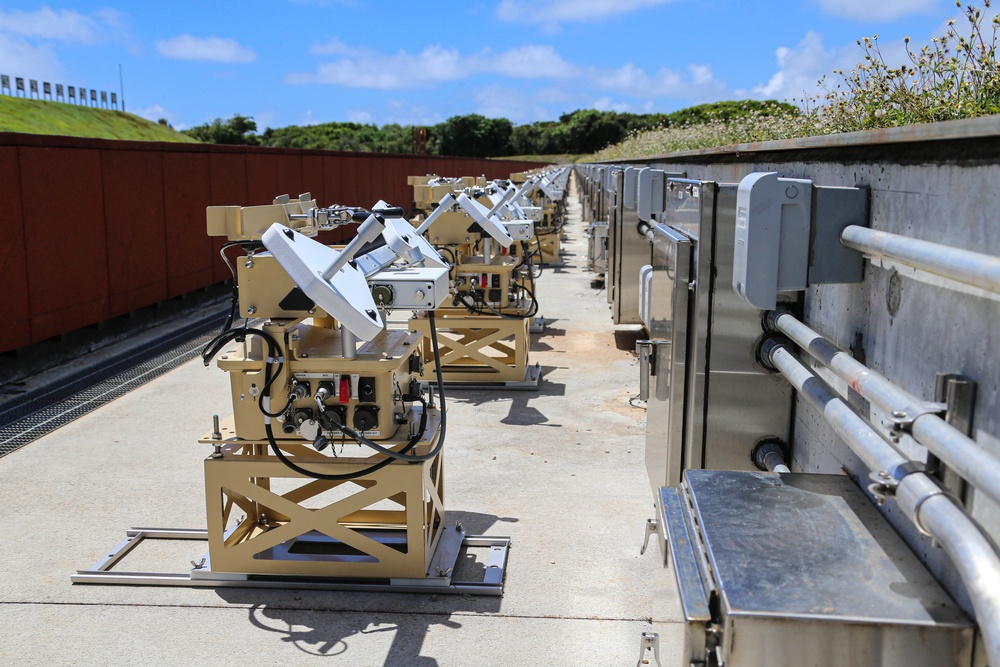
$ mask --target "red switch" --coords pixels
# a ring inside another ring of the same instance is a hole
[[[345,404],[349,403],[350,397],[350,384],[349,377],[344,377],[340,380],[339,393],[339,404]]]

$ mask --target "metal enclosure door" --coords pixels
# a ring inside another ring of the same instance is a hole
[[[767,371],[757,363],[755,356],[756,343],[761,334],[761,312],[744,303],[731,287],[734,257],[737,184],[703,182],[676,189],[676,196],[670,199],[678,218],[673,224],[686,230],[697,219],[698,241],[690,343],[686,420],[686,469],[755,470],[749,455],[757,442],[766,437],[775,437],[788,442],[794,396],[790,385],[776,374]]]
[[[620,236],[621,213],[624,209],[624,197],[616,197],[615,203],[606,210],[604,219],[608,222],[607,253],[607,267],[605,280],[606,298],[609,304],[613,304],[617,287],[620,263],[620,256],[616,245]],[[619,180],[617,192],[623,192],[624,172],[622,171],[615,176]]]
[[[692,241],[679,231],[663,225],[653,225],[650,333],[651,349],[645,456],[647,471],[654,494],[660,486],[679,484],[684,464],[683,433],[685,377],[687,349],[689,309],[688,286],[691,271]]]
[[[641,324],[639,314],[639,284],[640,270],[643,265],[650,263],[651,251],[648,239],[638,231],[639,218],[637,211],[619,207],[618,218],[621,223],[617,225],[619,234],[617,242],[619,262],[615,283],[615,291],[612,311],[614,324]]]

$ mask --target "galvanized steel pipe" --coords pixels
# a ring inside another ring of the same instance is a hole
[[[908,472],[907,460],[860,417],[823,381],[797,359],[795,355],[782,343],[770,343],[763,352],[774,366],[798,392],[810,402],[859,457],[870,470],[878,472],[884,471],[897,481]]]
[[[1000,460],[981,447],[972,439],[946,422],[935,413],[922,411],[927,403],[899,387],[880,374],[862,364],[786,311],[776,310],[768,313],[767,322],[769,327],[784,334],[849,385],[863,397],[890,414],[895,413],[903,418],[911,418],[910,431],[915,440],[930,451],[975,488],[1000,503]]]
[[[1000,294],[1000,258],[980,253],[960,249],[853,225],[845,228],[841,235],[841,243],[847,247],[858,250],[870,256],[887,258],[950,279]]]
[[[954,564],[968,592],[986,649],[989,665],[1000,665],[1000,561],[990,542],[968,516],[949,496],[944,494],[923,472],[906,476],[896,489],[897,501],[903,510],[924,533],[936,539]]]
[[[984,642],[990,665],[1000,665],[1000,559],[987,539],[968,515],[926,474],[917,470],[844,402],[825,382],[814,374],[782,343],[770,342],[762,351],[774,366],[823,416],[856,455],[874,472],[886,472],[896,483],[896,496],[900,509],[921,531],[937,540],[953,562],[968,592]]]

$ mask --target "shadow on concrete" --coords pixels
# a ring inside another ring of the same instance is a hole
[[[229,604],[249,606],[248,619],[251,626],[274,634],[278,640],[292,645],[303,654],[342,659],[335,664],[376,664],[364,637],[385,633],[392,638],[383,666],[399,666],[434,667],[439,664],[435,657],[420,655],[427,634],[434,628],[461,629],[463,624],[451,618],[457,612],[484,614],[500,613],[501,597],[474,597],[467,594],[401,593],[314,591],[302,589],[258,589],[220,588],[215,592]],[[496,523],[517,523],[518,519],[474,512],[448,510],[447,524],[461,523],[469,535],[483,534]],[[463,550],[455,567],[455,579],[463,581],[483,581],[485,570],[484,555]],[[353,645],[365,646],[366,654],[353,653]]]
[[[276,634],[281,641],[290,644],[305,655],[342,659],[335,664],[352,665],[377,664],[370,650],[361,640],[367,635],[387,633],[391,635],[391,643],[382,665],[389,666],[435,667],[439,664],[435,657],[420,655],[426,636],[434,626],[455,630],[462,629],[462,624],[451,619],[449,613],[431,614],[396,612],[381,613],[314,611],[255,605],[249,609],[248,618],[250,624],[256,628]],[[360,644],[366,650],[360,655],[361,647],[355,649],[351,644]]]
[[[630,329],[614,331],[615,344],[618,350],[635,352],[637,341],[646,337],[645,331],[641,328],[636,330]]]
[[[540,425],[560,428],[563,424],[549,423],[549,418],[538,409],[529,404],[532,400],[538,397],[565,396],[566,384],[546,381],[544,376],[558,367],[542,365],[542,378],[537,391],[465,389],[454,387],[448,389],[446,395],[448,402],[463,403],[477,406],[509,398],[511,402],[507,415],[500,422],[507,425],[528,426]]]
[[[566,335],[566,330],[551,326],[558,319],[546,320],[546,325],[544,331],[540,333],[531,335],[529,350],[533,352],[548,351],[552,351],[556,349],[543,339],[561,337]]]

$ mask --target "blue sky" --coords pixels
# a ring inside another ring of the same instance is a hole
[[[849,68],[864,57],[855,40],[878,33],[883,52],[894,65],[904,62],[903,36],[919,45],[944,32],[946,21],[959,15],[953,0],[444,0],[432,3],[364,0],[297,0],[194,2],[175,0],[168,3],[75,0],[63,3],[0,2],[0,73],[117,92],[121,64],[127,110],[154,120],[164,117],[180,129],[238,113],[255,117],[260,128],[333,121],[415,124],[434,124],[456,114],[478,113],[519,123],[551,119],[580,108],[667,112],[702,102],[746,98],[791,99],[814,91],[817,78],[838,68]]]

